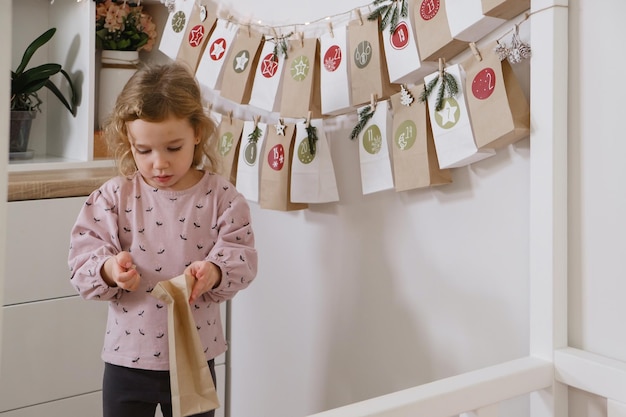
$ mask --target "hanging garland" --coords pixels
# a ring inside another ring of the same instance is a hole
[[[446,72],[443,60],[440,59],[439,65],[441,66],[437,76],[431,80],[428,84],[425,85],[420,97],[420,102],[426,102],[428,98],[438,83],[441,82],[437,95],[437,99],[435,105],[435,110],[438,111],[442,110],[444,104],[444,100],[447,91],[449,97],[455,97],[459,91],[458,84],[454,76]]]

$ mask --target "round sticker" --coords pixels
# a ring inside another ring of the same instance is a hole
[[[278,69],[278,60],[274,54],[270,53],[262,60],[261,65],[261,74],[266,78],[271,78],[277,73]]]
[[[435,118],[437,125],[444,129],[450,129],[456,125],[460,118],[460,108],[458,103],[453,97],[449,97],[444,99],[444,105],[441,111],[435,111]]]
[[[173,15],[171,23],[172,30],[176,33],[180,33],[185,27],[186,21],[186,17],[184,12],[182,11],[178,11]]]
[[[340,66],[342,59],[342,54],[341,49],[338,45],[334,45],[329,47],[324,56],[324,68],[329,72],[334,72]]]
[[[204,37],[204,26],[202,25],[196,25],[189,33],[189,39],[188,39],[190,46],[195,47],[200,46]]]
[[[404,120],[397,129],[394,136],[394,141],[397,147],[402,151],[410,149],[414,144],[416,140],[417,129],[415,123],[411,120]]]
[[[249,58],[250,54],[247,50],[243,50],[236,54],[236,55],[233,61],[233,66],[235,73],[240,73],[245,71],[247,67],[249,62]]]
[[[371,59],[372,55],[372,49],[371,44],[367,41],[362,41],[356,46],[354,53],[354,59],[356,66],[360,69],[365,68],[369,63]]]
[[[477,99],[482,100],[489,98],[495,89],[496,79],[495,71],[491,68],[485,68],[476,74],[472,82],[472,93]]]
[[[363,146],[365,150],[369,153],[373,155],[378,154],[382,148],[382,136],[380,128],[375,124],[374,124],[365,131],[363,135]]]
[[[248,142],[244,150],[244,159],[246,163],[250,166],[254,166],[256,164],[257,158],[257,143],[255,142]]]
[[[422,19],[427,21],[435,17],[439,10],[440,6],[440,0],[423,0],[420,6],[420,15]]]
[[[291,75],[293,79],[297,81],[301,81],[305,79],[309,72],[310,67],[308,57],[303,55],[298,57],[294,59],[291,65]]]
[[[277,144],[269,151],[268,156],[268,163],[271,168],[277,171],[279,171],[283,168],[285,160],[285,152],[284,148],[282,144]]]
[[[300,143],[298,147],[298,158],[301,163],[306,165],[310,163],[314,160],[315,156],[311,153],[309,145],[309,141],[306,136]]]
[[[232,149],[234,140],[233,141],[233,136],[232,132],[225,132],[221,137],[219,143],[219,152],[221,156],[223,156],[227,155],[230,151]]]
[[[404,49],[408,45],[409,41],[409,31],[407,23],[403,21],[396,26],[396,28],[391,36],[390,41],[391,44],[394,49],[399,50]]]
[[[210,48],[210,55],[211,59],[215,61],[219,61],[224,55],[226,50],[226,40],[223,38],[219,38],[213,42]]]

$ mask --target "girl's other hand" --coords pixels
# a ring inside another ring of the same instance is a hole
[[[141,280],[139,273],[135,269],[131,254],[124,251],[108,259],[103,266],[102,271],[102,277],[109,286],[114,287],[116,286],[129,291],[133,291],[137,289]]]
[[[185,275],[189,275],[194,276],[195,280],[190,297],[189,302],[192,303],[204,293],[218,286],[221,281],[221,269],[211,262],[205,261],[195,261],[185,269]]]

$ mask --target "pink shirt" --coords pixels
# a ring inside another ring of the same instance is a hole
[[[233,298],[237,292],[247,287],[256,276],[257,260],[249,208],[246,200],[231,183],[217,175],[206,173],[194,187],[181,191],[164,191],[150,187],[138,173],[131,178],[117,177],[108,181],[88,197],[72,230],[69,257],[72,284],[83,298],[110,302],[102,358],[105,362],[128,367],[156,370],[168,370],[167,306],[149,294],[156,283],[180,275],[191,262],[199,260],[211,261],[222,270],[222,280],[218,287],[202,295],[191,307],[207,360],[212,359],[227,349],[220,317],[219,303]],[[140,287],[132,292],[109,286],[102,279],[100,272],[105,260],[121,251],[129,251],[141,277]]]

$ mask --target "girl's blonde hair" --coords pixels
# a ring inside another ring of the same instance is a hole
[[[190,70],[179,62],[160,65],[143,67],[132,76],[118,97],[116,103],[104,129],[104,133],[109,147],[113,153],[120,173],[125,176],[133,175],[137,169],[131,150],[131,146],[128,136],[127,123],[139,119],[149,122],[160,122],[172,117],[188,120],[200,140],[194,151],[193,164],[196,168],[217,171],[218,158],[216,145],[211,140],[216,132],[216,124],[205,112],[200,88]]]

